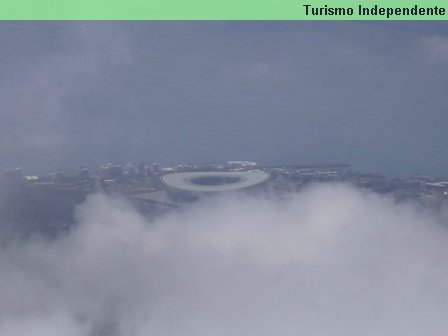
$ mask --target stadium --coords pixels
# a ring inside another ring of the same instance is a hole
[[[161,179],[165,187],[169,197],[173,200],[178,201],[189,201],[197,199],[202,196],[207,196],[215,194],[245,190],[251,190],[265,183],[271,177],[268,173],[261,171],[242,171],[240,172],[187,172],[164,175]]]

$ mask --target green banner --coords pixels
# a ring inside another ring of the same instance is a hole
[[[158,0],[57,0],[0,0],[0,20],[7,20],[444,20],[448,18],[448,2],[444,0],[408,0],[361,0],[357,1],[335,0],[323,1],[305,0]]]

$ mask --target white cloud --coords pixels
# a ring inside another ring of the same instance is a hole
[[[0,254],[0,334],[17,335],[34,334],[41,335],[212,335],[361,335],[444,335],[448,326],[444,315],[448,306],[447,259],[446,228],[430,216],[409,206],[398,207],[387,200],[344,185],[320,185],[283,199],[238,196],[205,201],[149,223],[125,202],[100,195],[92,196],[78,211],[78,226],[67,235],[51,242],[35,240],[8,246]]]

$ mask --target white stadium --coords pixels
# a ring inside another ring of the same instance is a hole
[[[268,181],[270,176],[267,172],[256,170],[258,171],[218,172],[191,172],[177,173],[164,175],[161,179],[165,187],[170,198],[177,200],[194,200],[201,196],[221,193],[226,192],[238,191],[252,189],[261,185]]]

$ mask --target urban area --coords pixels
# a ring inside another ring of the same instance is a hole
[[[70,226],[74,222],[73,215],[75,206],[83,202],[90,193],[104,193],[123,197],[149,218],[177,209],[198,199],[230,192],[284,193],[298,191],[314,183],[331,183],[344,182],[371,192],[378,193],[397,203],[410,201],[431,209],[437,210],[448,205],[448,179],[416,175],[408,177],[390,177],[377,174],[356,172],[351,170],[349,164],[328,164],[309,166],[294,165],[276,166],[262,166],[250,161],[229,161],[223,164],[205,165],[196,165],[182,164],[171,167],[164,167],[157,163],[148,164],[143,162],[123,165],[107,163],[95,168],[82,167],[72,171],[56,171],[38,175],[28,175],[20,168],[4,169],[0,181],[0,213],[5,220],[23,227],[25,232],[43,231],[50,234]]]

